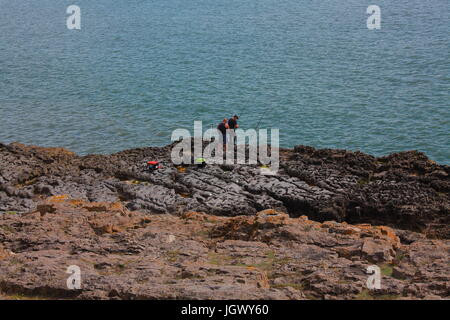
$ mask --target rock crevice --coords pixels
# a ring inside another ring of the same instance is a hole
[[[182,213],[189,209],[224,216],[254,215],[258,211],[272,208],[287,212],[294,218],[305,214],[311,219],[322,222],[328,220],[353,223],[371,223],[424,233],[429,237],[440,238],[449,238],[450,206],[450,167],[432,162],[424,154],[415,151],[403,152],[377,158],[360,152],[326,149],[319,150],[304,146],[280,150],[281,171],[275,176],[261,175],[257,165],[218,166],[212,165],[203,168],[191,167],[176,167],[170,162],[171,146],[133,149],[110,155],[91,155],[82,157],[61,148],[44,148],[13,143],[8,145],[0,144],[0,212],[16,211],[21,212],[32,210],[46,197],[65,194],[75,199],[97,202],[110,202],[121,201],[129,209],[152,213]],[[164,164],[163,168],[153,173],[146,171],[145,162],[155,158]]]

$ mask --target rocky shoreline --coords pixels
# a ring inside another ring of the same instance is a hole
[[[320,150],[305,146],[280,150],[280,170],[277,176],[260,175],[258,165],[218,165],[199,168],[194,166],[176,167],[170,161],[171,146],[133,149],[110,155],[79,156],[63,148],[44,148],[14,143],[0,146],[0,288],[5,297],[101,299],[413,299],[449,298],[450,294],[450,167],[433,162],[420,152],[412,151],[377,157],[358,152],[326,149]],[[366,268],[374,263],[381,268],[383,276],[381,290],[368,290]],[[68,265],[78,265],[82,271],[83,284],[81,290],[69,290],[66,285]],[[148,160],[159,160],[164,168],[151,173],[144,169]]]

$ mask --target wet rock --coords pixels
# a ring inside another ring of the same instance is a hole
[[[276,209],[286,212],[292,217],[307,216],[311,219],[322,222],[332,220],[340,222],[377,224],[417,232],[433,238],[450,238],[449,223],[450,202],[449,197],[450,188],[449,167],[431,161],[423,154],[415,151],[398,153],[378,158],[358,152],[326,149],[319,150],[304,146],[298,146],[293,149],[280,149],[280,172],[274,176],[261,175],[257,165],[209,165],[202,169],[194,166],[176,167],[170,162],[171,146],[156,148],[141,148],[129,150],[110,155],[90,155],[82,157],[61,148],[44,148],[13,143],[9,145],[0,144],[0,212],[14,211],[25,212],[35,207],[43,198],[64,194],[79,199],[95,202],[109,202],[122,201],[128,209],[154,213],[181,213],[187,210],[200,211],[223,216],[253,215],[264,209]],[[153,174],[145,170],[145,161],[158,159],[164,167]]]

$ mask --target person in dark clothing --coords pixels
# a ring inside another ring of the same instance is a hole
[[[225,151],[226,149],[226,145],[227,141],[226,136],[227,129],[229,129],[228,121],[229,120],[225,118],[218,126],[217,129],[221,132],[223,139],[223,147]]]
[[[229,131],[229,135],[230,141],[231,142],[234,144],[236,144],[236,136],[235,129],[239,128],[239,125],[237,124],[237,120],[240,118],[236,115],[233,116],[233,117],[228,120]]]

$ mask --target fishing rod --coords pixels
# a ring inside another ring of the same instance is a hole
[[[259,127],[261,122],[264,115],[264,112],[259,119],[259,120],[255,129],[255,131],[257,131]]]

